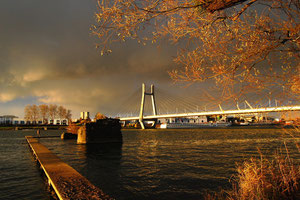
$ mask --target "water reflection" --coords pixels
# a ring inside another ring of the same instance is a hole
[[[111,193],[111,191],[118,190],[120,187],[120,168],[122,156],[122,143],[106,143],[102,144],[97,144],[77,145],[85,147],[85,152],[86,160],[84,168],[79,169],[79,172],[83,174],[89,180],[95,185],[102,189],[106,193],[114,197],[115,193]]]
[[[94,144],[78,145],[76,145],[86,149],[85,151],[87,157],[92,157],[99,158],[105,156],[122,159],[121,158],[122,154],[122,143],[104,143],[100,144]]]
[[[0,131],[0,199],[38,199],[45,200],[50,199],[48,192],[44,188],[45,184],[41,178],[40,174],[31,152],[28,147],[28,145],[24,137],[25,133],[21,131]],[[33,132],[28,131],[25,135],[34,135]]]
[[[292,157],[299,160],[297,150],[294,145],[293,141],[300,141],[287,135],[282,135],[282,130],[274,129],[200,129],[196,130],[129,130],[123,132],[123,144],[76,145],[76,141],[69,141],[53,140],[49,146],[55,151],[69,164],[86,177],[95,185],[111,196],[119,200],[126,199],[201,199],[202,195],[205,190],[218,190],[218,187],[229,187],[228,180],[235,171],[236,164],[253,156],[259,156],[257,152],[257,147],[261,149],[264,154],[271,156],[276,149],[281,147],[284,148],[283,141],[287,142]],[[288,143],[292,143],[290,147]]]
[[[92,144],[77,144],[75,140],[62,140],[59,138],[44,138],[41,142],[45,145],[52,151],[56,154],[64,161],[70,165],[76,170],[84,176],[92,183],[96,186],[100,188],[106,193],[112,196],[116,193],[110,193],[120,187],[120,165],[122,157],[122,143],[114,143]]]

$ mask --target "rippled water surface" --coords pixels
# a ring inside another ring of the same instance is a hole
[[[232,128],[228,129],[157,130],[123,130],[123,144],[79,145],[73,140],[63,141],[58,138],[51,138],[39,139],[42,143],[73,167],[106,193],[117,199],[201,199],[205,191],[216,191],[220,187],[230,187],[228,180],[235,172],[236,163],[240,163],[251,156],[258,156],[257,147],[266,155],[272,155],[274,151],[284,147],[283,142],[287,142],[292,157],[299,160],[299,156],[292,142],[299,139],[293,139],[288,135],[284,135],[282,129],[241,129]],[[0,136],[0,189],[1,199],[50,199],[43,180],[30,152],[24,136],[34,134],[34,131],[1,131]],[[44,135],[59,135],[62,131],[49,131],[40,133]]]
[[[0,131],[0,199],[48,199],[50,198],[43,180],[33,158],[32,154],[29,150],[28,145],[24,137],[26,135],[30,135],[34,132],[20,131]]]

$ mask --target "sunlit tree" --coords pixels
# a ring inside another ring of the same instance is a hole
[[[34,105],[31,106],[32,114],[32,121],[36,121],[35,122],[40,118],[40,111],[38,106],[34,104]]]
[[[32,112],[32,108],[31,110],[32,106],[30,105],[26,105],[26,107],[24,109],[24,119],[27,121],[32,121],[33,119]]]
[[[98,11],[96,15],[96,23],[92,30],[94,34],[98,36],[99,40],[98,46],[102,54],[111,52],[110,46],[112,42],[133,39],[144,45],[151,43],[159,43],[163,39],[168,38],[170,42],[179,44],[178,55],[174,60],[177,67],[168,73],[175,82],[182,81],[189,83],[202,82],[209,80],[214,80],[218,87],[223,89],[223,98],[234,98],[241,93],[268,89],[278,85],[284,86],[286,91],[291,91],[299,94],[299,73],[300,69],[299,54],[300,39],[299,34],[300,28],[299,21],[300,17],[299,0],[142,0],[117,0],[113,1],[105,0],[98,0]]]
[[[67,119],[70,123],[72,119],[72,115],[71,110],[67,109],[64,117],[66,119]]]
[[[268,90],[280,89],[293,95],[300,95],[300,48],[300,5],[299,0],[113,0],[98,0],[98,11],[96,15],[96,24],[92,29],[94,34],[99,38],[98,46],[102,55],[111,52],[111,43],[116,42],[124,42],[132,38],[143,45],[154,43],[160,44],[162,40],[167,39],[173,44],[177,44],[178,52],[175,62],[174,69],[169,72],[170,77],[176,82],[184,82],[189,83],[213,81],[217,87],[222,89],[222,99],[238,99],[241,94],[259,91],[270,94]],[[243,180],[247,174],[250,180],[240,181],[240,186],[234,185],[234,189],[238,188],[238,195],[242,194],[243,188],[246,194],[228,199],[275,199],[281,196],[274,195],[269,198],[264,195],[277,191],[283,196],[286,192],[298,196],[297,184],[290,184],[283,170],[286,166],[273,164],[291,159],[288,155],[285,159],[278,158],[271,162],[267,162],[271,166],[265,167],[260,160],[258,165],[252,160],[246,163],[238,172],[244,175]],[[258,184],[254,189],[253,174],[259,174],[259,178],[264,178],[268,180],[255,181],[260,184],[269,183],[264,187]],[[278,177],[260,175],[268,170],[273,175],[278,171]],[[299,169],[299,164],[286,167],[290,178],[290,169]],[[283,179],[282,183],[272,186],[273,181]],[[255,166],[255,168],[249,176],[249,166]],[[297,178],[290,182],[298,182]],[[296,187],[295,194],[294,192],[292,187]],[[281,189],[283,184],[286,189]],[[259,186],[260,192],[256,191]]]
[[[40,104],[42,105],[39,105],[40,114],[41,120],[42,118],[43,123],[47,123],[48,122],[49,112],[49,106],[45,104]]]
[[[34,104],[35,105],[27,105],[24,110],[24,117],[26,121],[31,121],[35,122],[39,119],[40,115],[39,107],[38,106]]]
[[[62,106],[59,106],[57,110],[58,118],[59,116],[60,120],[65,118],[65,117],[67,113],[67,109]]]
[[[54,104],[50,104],[49,107],[49,116],[51,120],[54,120],[57,116],[57,105]]]

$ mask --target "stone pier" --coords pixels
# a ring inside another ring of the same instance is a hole
[[[120,142],[122,142],[121,125],[119,120],[117,119],[101,119],[94,122],[86,123],[80,126],[77,133],[78,134],[77,141],[78,144],[99,143]]]

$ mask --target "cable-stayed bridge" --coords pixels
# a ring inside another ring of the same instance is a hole
[[[224,115],[232,115],[251,114],[263,113],[276,112],[299,111],[300,111],[300,106],[281,106],[279,107],[270,107],[260,108],[233,110],[225,110],[215,111],[201,112],[187,113],[169,114],[153,115],[143,116],[143,119],[153,119],[172,118],[190,117],[201,116],[205,116]],[[121,117],[120,119],[121,121],[134,120],[139,120],[139,116],[135,116],[137,117]]]
[[[161,91],[155,92],[154,89],[154,85],[151,85],[151,90],[147,92],[146,89],[145,84],[142,84],[142,93],[140,90],[135,94],[139,99],[132,100],[132,98],[126,101],[133,103],[135,107],[125,113],[116,115],[123,121],[128,121],[137,120],[140,124],[143,129],[145,128],[144,124],[144,120],[153,120],[171,118],[185,118],[201,116],[219,116],[242,115],[247,115],[251,114],[256,115],[260,113],[280,112],[295,111],[300,111],[300,105],[278,105],[277,99],[275,102],[275,106],[271,106],[271,102],[269,97],[267,105],[256,104],[255,106],[251,106],[246,99],[244,102],[244,108],[240,108],[237,102],[234,106],[236,109],[223,109],[219,103],[218,110],[212,111],[207,111],[207,106],[203,106],[197,105],[193,102],[190,97],[185,97],[177,99],[179,103],[174,100],[174,96],[160,92]],[[131,106],[124,106],[123,104],[123,108],[128,108]],[[179,107],[185,107],[180,110],[179,112]],[[172,108],[167,105],[172,105]],[[158,95],[161,98],[157,98]],[[147,96],[149,100],[147,102]],[[202,107],[202,109],[198,108]]]

